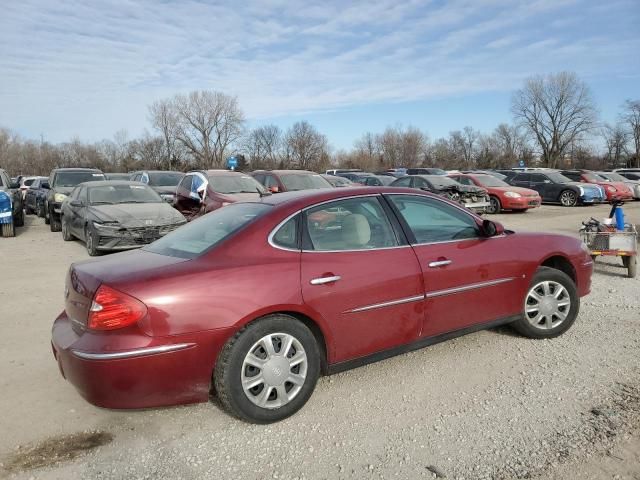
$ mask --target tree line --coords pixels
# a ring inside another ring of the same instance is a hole
[[[498,125],[491,133],[483,133],[469,126],[450,132],[447,136],[431,140],[428,134],[415,127],[390,126],[380,133],[365,132],[349,150],[333,150],[326,137],[307,121],[298,121],[285,131],[273,124],[249,129],[237,98],[221,92],[204,90],[159,100],[148,107],[149,122],[153,130],[133,139],[124,131],[117,132],[113,139],[90,143],[76,139],[55,145],[45,140],[24,139],[7,128],[0,128],[0,166],[13,174],[30,174],[47,175],[54,167],[95,167],[107,172],[125,172],[138,169],[156,169],[177,170],[225,168],[225,159],[234,154],[239,161],[238,170],[295,168],[321,171],[329,167],[357,168],[372,171],[395,167],[438,167],[446,169],[509,168],[523,161],[529,166],[588,168],[605,168],[640,165],[640,100],[626,100],[615,124],[602,123],[588,86],[572,72],[527,78],[521,89],[513,93],[511,104],[513,123]],[[605,147],[594,147],[594,141]]]

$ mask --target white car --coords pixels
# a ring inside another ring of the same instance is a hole
[[[640,199],[640,180],[636,180],[631,178],[628,178],[616,172],[596,172],[599,176],[603,177],[608,180],[618,182],[623,182],[632,190],[634,199]],[[638,175],[640,176],[640,172]]]
[[[23,201],[24,199],[27,191],[35,179],[39,178],[41,177],[35,176],[29,176],[25,177],[22,177],[20,181],[20,190],[22,195]]]

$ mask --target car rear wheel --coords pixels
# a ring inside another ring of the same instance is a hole
[[[500,201],[497,197],[493,196],[491,196],[489,200],[490,205],[487,208],[487,213],[490,214],[499,214],[501,210],[501,205]]]
[[[34,210],[27,204],[25,204],[25,213],[26,215],[30,215],[34,213]]]
[[[62,236],[63,240],[68,241],[74,240],[73,239],[73,235],[72,237],[68,223],[68,222],[65,217],[66,216],[61,216],[61,228]]]
[[[15,217],[14,220],[14,224],[16,227],[20,227],[24,226],[24,212],[21,208],[18,213]]]
[[[514,328],[520,333],[525,336],[538,339],[555,337],[560,335],[570,328],[577,316],[579,309],[579,298],[575,284],[569,276],[560,270],[547,267],[540,267],[535,274],[525,297],[522,318],[513,323]]]
[[[45,217],[45,213],[44,206],[42,203],[37,203],[36,208],[36,213],[38,217],[43,218]]]
[[[251,323],[228,340],[219,357],[214,372],[214,383],[215,391],[223,407],[231,414],[247,422],[266,424],[282,420],[294,414],[307,402],[314,390],[320,370],[320,357],[318,345],[313,334],[307,326],[290,316],[278,314],[268,316]]]
[[[43,208],[44,212],[44,214],[45,224],[49,225],[50,224],[50,220],[49,209],[48,204],[44,204]]]
[[[566,190],[562,192],[561,193],[560,198],[560,202],[563,206],[568,207],[572,207],[577,205],[577,197],[576,193],[570,190]]]

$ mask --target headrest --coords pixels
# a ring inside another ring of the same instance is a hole
[[[361,214],[351,214],[344,218],[342,225],[342,233],[343,241],[349,246],[359,247],[368,244],[371,236],[371,232],[369,224],[365,216]]]

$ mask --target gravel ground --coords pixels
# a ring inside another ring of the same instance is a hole
[[[51,234],[41,220],[31,215],[15,239],[0,239],[1,274],[0,279],[0,371],[2,426],[0,441],[0,476],[20,479],[265,478],[403,478],[496,479],[529,478],[640,479],[640,279],[626,279],[620,261],[597,262],[591,295],[584,299],[578,321],[566,335],[553,340],[530,340],[517,336],[507,328],[481,332],[330,377],[321,378],[309,403],[295,417],[271,426],[247,425],[224,414],[214,402],[183,407],[137,411],[115,411],[96,408],[84,402],[59,374],[49,346],[50,323],[63,307],[63,280],[70,261],[87,258],[82,243],[62,241],[60,234]],[[504,214],[493,217],[512,229],[561,232],[575,235],[580,221],[591,215],[605,217],[608,206],[567,209],[547,206],[524,214]],[[629,219],[640,223],[640,203],[624,208]]]

